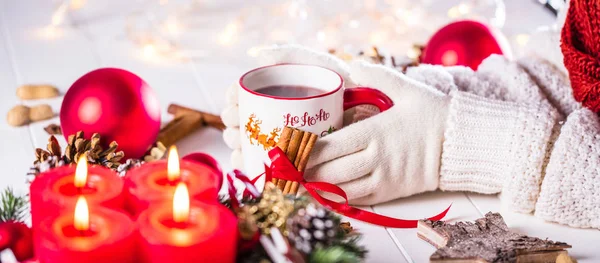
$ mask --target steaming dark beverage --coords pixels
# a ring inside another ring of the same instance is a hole
[[[260,89],[254,90],[258,93],[276,97],[289,98],[299,98],[316,96],[325,93],[325,91],[315,88],[307,86],[297,85],[272,85],[274,86],[269,86],[258,88]]]

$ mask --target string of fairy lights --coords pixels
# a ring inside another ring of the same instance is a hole
[[[223,7],[226,1],[210,0],[190,0],[186,1],[162,0],[151,0],[146,9],[133,12],[127,16],[124,30],[128,40],[132,41],[139,50],[140,56],[145,59],[159,59],[182,60],[205,58],[217,52],[237,47],[245,48],[247,55],[255,56],[261,47],[276,43],[299,43],[322,49],[361,50],[366,47],[377,46],[395,55],[404,55],[410,58],[418,55],[412,47],[416,44],[422,44],[441,26],[453,20],[467,18],[482,21],[493,27],[500,29],[505,25],[506,12],[503,0],[479,0],[445,1],[422,0],[417,2],[408,0],[330,0],[316,1],[298,0],[276,1],[266,0],[237,2],[232,6],[239,6],[235,10]],[[52,14],[49,25],[42,29],[43,36],[50,38],[60,37],[62,27],[68,26],[67,21],[70,13],[86,7],[89,0],[62,0]],[[524,46],[529,39],[529,34],[523,33],[508,37],[516,47]],[[193,34],[207,35],[201,44],[190,44],[182,39]],[[217,19],[200,20],[205,16],[211,16],[227,22],[222,24],[216,23]]]

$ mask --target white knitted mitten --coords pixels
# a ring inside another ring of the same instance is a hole
[[[453,97],[450,108],[443,150],[440,177],[440,186],[441,190],[460,191],[470,191],[489,194],[503,192],[502,199],[514,210],[527,213],[533,211],[543,177],[543,172],[554,137],[558,129],[557,120],[559,115],[546,100],[545,95],[522,67],[499,56],[491,56],[482,63],[477,72],[465,67],[444,68],[437,66],[423,66],[409,69],[407,75],[438,87],[444,87]],[[443,85],[449,79],[454,83]],[[438,71],[448,72],[443,74]]]
[[[535,215],[547,220],[576,227],[593,228],[600,228],[600,122],[596,114],[586,109],[581,109],[570,114],[561,130],[560,135],[555,143],[546,171],[538,201],[535,208]]]
[[[497,55],[491,55],[482,62],[476,72],[470,68],[461,66],[446,67],[434,65],[421,65],[417,67],[408,68],[406,75],[410,77],[432,86],[447,94],[455,90],[463,91],[487,98],[505,101],[529,103],[538,103],[546,100],[544,95],[540,90],[533,79],[528,74],[525,69],[501,56]]]
[[[363,205],[378,203],[427,191],[435,190],[438,186],[441,148],[449,98],[435,89],[409,78],[393,69],[364,62],[354,62],[351,67],[351,78],[359,85],[379,89],[393,100],[394,106],[386,111],[365,120],[352,124],[317,141],[309,162],[310,169],[305,173],[307,181],[325,181],[337,184],[346,191],[351,203]]]
[[[535,55],[530,55],[518,59],[518,64],[526,70],[546,97],[551,104],[560,112],[562,116],[567,116],[572,112],[582,108],[581,104],[574,99],[572,89],[566,72],[561,71],[559,67],[553,65],[550,61]]]

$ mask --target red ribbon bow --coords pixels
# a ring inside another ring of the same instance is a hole
[[[308,182],[304,180],[303,173],[298,171],[279,147],[274,147],[268,154],[271,160],[271,167],[265,166],[266,182],[271,181],[271,177],[297,182],[303,186],[311,196],[321,204],[327,208],[345,216],[380,226],[396,228],[416,228],[418,220],[409,220],[394,218],[359,209],[348,205],[348,199],[344,190],[333,184],[325,182]],[[340,196],[345,200],[342,204],[321,196],[317,191],[328,192]],[[427,219],[436,221],[440,220],[448,213],[451,205],[442,212],[434,216]]]

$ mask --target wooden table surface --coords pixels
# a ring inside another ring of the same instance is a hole
[[[18,0],[0,0],[0,111],[3,115],[16,104],[34,105],[43,102],[49,103],[59,113],[62,98],[34,101],[19,101],[15,94],[16,86],[27,83],[51,83],[57,85],[64,94],[74,80],[90,70],[107,66],[124,68],[136,73],[146,80],[158,94],[163,111],[163,121],[169,121],[165,106],[173,102],[218,114],[224,106],[224,90],[242,73],[254,66],[244,50],[220,50],[200,60],[176,61],[145,58],[141,48],[127,39],[124,30],[127,16],[119,15],[105,17],[89,15],[90,19],[53,31],[45,28],[57,3],[49,1]],[[600,262],[600,256],[597,250],[600,239],[599,230],[571,228],[546,222],[530,215],[512,213],[502,207],[498,197],[465,193],[435,192],[406,198],[366,208],[386,215],[405,218],[420,218],[437,213],[452,203],[453,207],[446,218],[450,221],[473,220],[490,211],[500,211],[510,227],[524,234],[566,242],[572,245],[571,254],[580,262]],[[38,147],[45,148],[48,136],[43,129],[47,124],[60,122],[57,118],[18,128],[8,126],[5,121],[0,121],[0,166],[2,170],[0,189],[11,186],[22,194],[28,191],[25,181],[25,175],[34,158],[34,149]],[[354,226],[364,233],[363,244],[369,249],[368,262],[427,262],[434,249],[431,245],[417,238],[415,229],[387,229],[351,220]],[[197,151],[213,154],[228,170],[230,151],[223,142],[220,132],[208,128],[197,132],[177,144],[182,154]],[[529,26],[531,30],[542,21],[550,21],[550,17],[543,13],[532,18],[536,23],[528,23],[518,19],[528,19],[523,15],[514,21],[509,18],[504,31],[515,32],[522,26]],[[514,0],[506,1],[508,13],[525,14],[533,1]],[[64,147],[65,141],[59,138]]]

